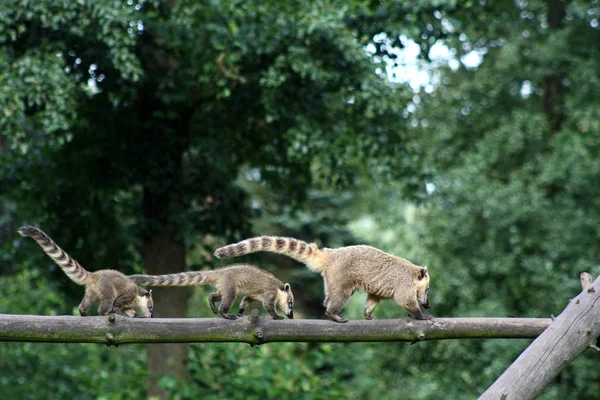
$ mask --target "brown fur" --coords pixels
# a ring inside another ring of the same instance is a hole
[[[217,290],[209,295],[209,305],[214,313],[219,312],[225,319],[236,319],[236,316],[228,314],[232,304],[238,296],[244,296],[238,310],[238,316],[242,316],[249,303],[254,300],[262,302],[264,307],[274,319],[283,319],[276,312],[276,304],[291,319],[293,315],[293,294],[288,283],[284,284],[273,275],[252,265],[240,264],[214,270],[182,272],[177,274],[159,275],[131,275],[131,279],[138,284],[154,286],[173,286],[214,285]],[[218,311],[215,305],[216,300],[221,302]]]
[[[109,269],[90,272],[84,269],[77,261],[73,259],[50,239],[44,232],[37,228],[30,226],[23,226],[18,231],[23,237],[32,237],[42,248],[46,254],[56,262],[73,282],[86,287],[85,295],[79,306],[80,315],[86,316],[88,310],[95,301],[100,301],[98,312],[101,316],[115,312],[120,312],[131,317],[138,317],[135,311],[136,306],[144,313],[143,317],[152,317],[153,304],[151,291],[147,291],[138,287],[134,282],[121,272]]]
[[[338,322],[347,322],[339,313],[355,289],[365,291],[368,295],[364,314],[366,319],[373,319],[372,313],[380,300],[392,298],[418,319],[431,319],[431,316],[425,315],[421,312],[420,305],[429,309],[428,297],[427,299],[430,278],[426,267],[417,266],[406,260],[386,253],[373,247],[364,245],[350,246],[335,249],[319,248],[315,245],[291,238],[261,236],[217,249],[215,256],[219,258],[233,257],[260,251],[265,251],[283,254],[306,264],[308,268],[319,273],[323,276],[325,288],[325,304],[327,316]]]

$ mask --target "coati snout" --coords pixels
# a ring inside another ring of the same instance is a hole
[[[144,317],[151,318],[153,317],[153,305],[152,290],[142,292],[138,301],[138,307],[144,316]]]
[[[429,275],[426,266],[423,266],[419,272],[418,277],[418,281],[419,283],[417,289],[417,299],[419,303],[423,308],[427,309],[431,308],[428,300],[429,280]]]
[[[278,296],[279,307],[289,319],[293,319],[293,315],[294,297],[289,283],[285,283],[282,291],[283,293]]]

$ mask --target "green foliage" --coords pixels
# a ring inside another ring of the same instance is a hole
[[[130,28],[130,23],[141,17],[136,4],[117,2],[102,5],[94,3],[53,1],[35,2],[22,0],[0,5],[0,102],[2,109],[0,116],[0,132],[13,139],[12,148],[26,151],[28,133],[41,132],[47,135],[65,133],[71,129],[77,118],[76,110],[77,102],[85,92],[88,79],[96,80],[101,77],[95,75],[95,68],[84,69],[95,63],[106,63],[105,68],[114,68],[123,78],[137,80],[141,73],[139,64],[132,51],[138,33]],[[85,47],[94,48],[94,57],[86,53]],[[65,143],[61,135],[53,140]],[[106,52],[105,59],[98,56],[102,53],[101,48]]]
[[[297,397],[320,399],[349,396],[351,390],[343,383],[344,374],[348,373],[342,368],[331,369],[331,360],[334,350],[332,345],[320,345],[315,348],[305,344],[284,344],[262,346],[258,349],[227,344],[191,346],[190,353],[190,371],[192,375],[190,385],[182,389],[189,392],[188,398],[199,397],[213,399],[223,398],[242,399]],[[327,369],[331,370],[323,373],[318,372]]]

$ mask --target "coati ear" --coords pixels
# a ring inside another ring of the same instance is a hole
[[[149,290],[145,295],[146,297],[151,298],[152,296],[152,290]]]
[[[284,285],[284,289],[287,293],[288,291],[289,293],[290,287],[289,283],[285,283]]]
[[[425,266],[421,268],[419,272],[418,279],[420,280],[424,279],[427,275],[428,271],[426,266]]]

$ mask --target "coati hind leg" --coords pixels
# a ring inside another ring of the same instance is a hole
[[[375,308],[376,308],[380,301],[380,297],[377,296],[372,294],[368,294],[364,311],[364,315],[367,320],[376,320],[376,318],[372,317],[372,314]]]
[[[263,305],[265,309],[272,317],[274,320],[285,319],[276,313],[275,304],[277,294],[276,291],[267,291],[264,295]]]
[[[326,314],[333,320],[337,322],[343,323],[349,321],[339,314],[342,309],[352,294],[352,289],[335,288],[329,287],[329,292],[326,296]]]
[[[238,317],[243,317],[245,310],[248,307],[252,300],[248,296],[244,296],[241,301],[238,310]]]
[[[221,294],[217,291],[217,292],[210,293],[208,297],[210,307],[213,313],[218,313],[217,306],[216,308],[215,302],[219,302],[223,299],[222,298]]]
[[[87,316],[87,310],[92,306],[94,299],[87,290],[86,291],[85,295],[78,308],[81,316]]]
[[[230,285],[223,288],[222,293],[222,297],[220,306],[218,310],[222,317],[226,319],[237,319],[237,316],[229,314],[228,313],[232,305],[236,298],[236,293],[234,285]]]

